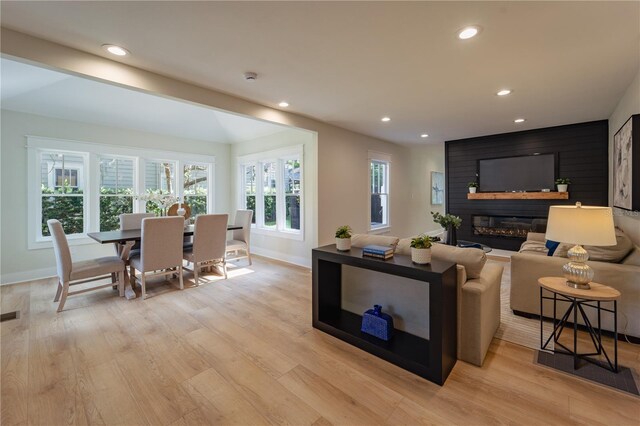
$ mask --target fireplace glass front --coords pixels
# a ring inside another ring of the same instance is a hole
[[[538,232],[542,233],[546,232],[547,218],[516,217],[475,215],[472,218],[473,234],[475,235],[514,238],[526,238],[528,232]]]

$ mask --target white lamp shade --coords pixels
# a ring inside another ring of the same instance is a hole
[[[574,205],[576,206],[550,206],[546,235],[546,239],[559,242],[574,244],[596,246],[610,246],[616,244],[616,239],[614,227],[612,209],[608,207],[586,206]]]

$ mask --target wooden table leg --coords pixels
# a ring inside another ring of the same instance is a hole
[[[135,292],[131,285],[130,277],[129,272],[129,255],[134,242],[130,241],[122,243],[116,243],[116,248],[118,252],[120,257],[125,263],[125,273],[124,271],[125,287],[124,296],[129,300],[134,299],[137,297]]]

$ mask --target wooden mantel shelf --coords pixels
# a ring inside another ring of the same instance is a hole
[[[470,200],[505,200],[510,199],[517,200],[548,199],[552,200],[565,199],[569,199],[569,192],[484,192],[482,193],[468,193],[466,197]]]

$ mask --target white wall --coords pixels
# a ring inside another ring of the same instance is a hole
[[[609,119],[609,202],[612,206],[613,188],[613,136],[632,115],[640,113],[640,69],[633,81],[626,91]],[[633,240],[636,245],[640,245],[640,212],[631,212],[614,208],[615,223]]]
[[[0,229],[1,237],[0,283],[7,283],[55,275],[55,265],[53,249],[27,250],[27,227],[34,224],[27,224],[27,164],[26,135],[40,136],[87,142],[170,151],[176,151],[215,156],[215,208],[216,212],[225,213],[233,210],[230,204],[229,182],[230,170],[229,164],[230,146],[225,144],[185,139],[170,136],[63,120],[34,115],[2,110],[0,120],[2,124],[0,141],[1,175],[1,183]],[[106,255],[113,255],[113,247],[96,244],[72,246],[72,255],[76,261]]]
[[[445,210],[445,204],[439,205],[431,205],[431,171],[445,173],[445,148],[444,143],[438,143],[417,147],[411,148],[409,152],[410,161],[409,166],[411,173],[409,177],[409,184],[411,188],[411,192],[409,204],[409,208],[412,212],[409,218],[409,227],[412,235],[441,229],[440,225],[433,222],[430,212],[435,211],[444,214]],[[445,203],[447,193],[445,189]]]
[[[257,232],[251,232],[251,249],[253,253],[286,261],[304,266],[311,267],[311,249],[317,246],[318,213],[317,202],[318,175],[317,170],[317,135],[312,132],[297,130],[287,130],[279,133],[232,145],[230,171],[231,169],[232,206],[239,209],[237,195],[240,190],[239,183],[239,170],[237,158],[245,155],[273,150],[286,147],[303,145],[303,212],[304,240],[300,241],[277,236],[261,234]]]

